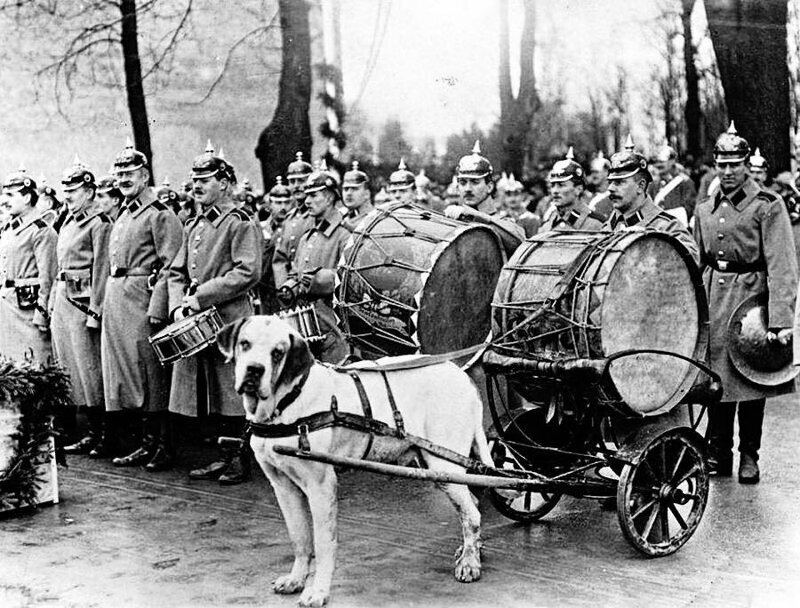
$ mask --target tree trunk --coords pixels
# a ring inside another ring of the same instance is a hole
[[[790,170],[790,122],[789,77],[787,63],[787,0],[705,0],[710,33],[716,56],[730,118],[735,122],[738,131],[754,148],[759,146],[773,173]]]
[[[514,97],[511,83],[508,0],[503,0],[500,4],[500,56],[499,85],[501,108],[500,126],[503,151],[501,169],[522,177],[530,128],[534,114],[538,106],[534,68],[535,34],[535,1],[531,0],[524,3],[524,20],[520,46],[520,80],[518,94]]]
[[[701,110],[699,94],[699,79],[695,61],[695,48],[693,42],[693,34],[691,22],[691,14],[696,0],[682,0],[682,24],[684,43],[684,65],[687,97],[684,113],[686,125],[686,153],[696,160],[702,158],[701,135]]]
[[[136,149],[145,154],[150,162],[150,185],[154,185],[153,159],[145,96],[143,86],[141,62],[138,47],[138,33],[136,0],[121,0],[120,7],[122,16],[121,27],[121,43],[123,55],[127,98]]]
[[[296,151],[302,151],[310,163],[312,142],[309,112],[311,93],[311,54],[308,4],[302,0],[279,0],[280,21],[282,33],[282,63],[277,106],[270,123],[260,134],[255,154],[260,161],[264,188],[269,190],[277,176],[284,174],[287,164],[293,161]]]

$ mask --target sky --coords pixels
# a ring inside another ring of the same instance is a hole
[[[475,122],[483,128],[492,124],[499,115],[498,80],[499,1],[494,0],[342,0],[342,56],[345,99],[351,104],[365,88],[358,104],[376,123],[393,116],[403,120],[412,136],[434,135],[438,140]],[[535,64],[540,90],[562,90],[568,105],[574,108],[585,108],[586,91],[608,85],[618,65],[622,65],[635,77],[646,79],[652,64],[660,60],[651,30],[657,7],[655,0],[538,0],[537,46]],[[382,5],[389,8],[389,19],[376,63],[365,79],[376,20]],[[522,26],[521,0],[511,0],[512,57]]]

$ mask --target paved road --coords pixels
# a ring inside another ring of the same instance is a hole
[[[452,578],[452,558],[459,532],[454,511],[444,496],[425,484],[355,472],[343,473],[340,494],[340,549],[331,605],[335,607],[416,606],[512,606],[643,607],[703,606],[738,607],[800,605],[800,448],[800,410],[794,395],[771,402],[766,423],[763,482],[755,487],[740,486],[735,479],[713,480],[708,509],[697,533],[681,551],[667,558],[645,559],[630,548],[620,533],[615,514],[601,511],[594,501],[566,499],[543,521],[527,528],[505,519],[484,502],[484,575],[478,583],[461,585]],[[187,482],[183,470],[157,475],[116,470],[108,465],[75,457],[61,475],[62,503],[30,515],[0,521],[0,607],[74,607],[295,606],[296,597],[273,596],[269,583],[291,565],[291,548],[272,493],[264,479],[227,490],[211,482]]]

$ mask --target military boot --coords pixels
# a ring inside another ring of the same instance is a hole
[[[64,447],[65,454],[90,454],[97,444],[102,441],[103,431],[103,423],[104,409],[101,407],[87,408],[88,434],[76,442]]]
[[[135,450],[131,453],[125,456],[112,459],[112,464],[117,467],[130,467],[146,465],[153,457],[157,446],[157,437],[152,434],[146,419],[143,419],[143,424],[142,441],[140,447]]]
[[[202,467],[191,470],[188,474],[190,479],[199,480],[218,480],[223,473],[229,468],[230,464],[234,457],[234,452],[229,448],[222,448],[220,451],[220,457],[212,462]]]
[[[753,455],[743,452],[740,455],[740,462],[738,476],[739,482],[743,484],[757,484],[760,480],[760,471],[758,465],[758,455]]]
[[[90,459],[103,459],[110,458],[116,454],[118,449],[118,443],[116,419],[116,414],[110,414],[107,412],[102,412],[97,423],[99,430],[99,439],[88,454]]]
[[[241,448],[237,449],[233,452],[233,457],[228,466],[221,474],[218,479],[221,485],[236,485],[249,480],[251,476],[251,462],[249,452],[249,445],[245,445]]]
[[[148,415],[148,420],[154,433],[158,436],[156,447],[151,459],[145,466],[145,470],[149,472],[158,472],[168,470],[172,468],[174,463],[174,454],[172,446],[171,429],[168,412],[159,412]]]

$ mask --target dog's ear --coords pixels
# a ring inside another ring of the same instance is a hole
[[[292,385],[296,379],[309,370],[314,363],[314,359],[306,341],[300,336],[294,333],[290,333],[289,336],[290,345],[283,362],[283,366],[274,385],[274,391],[286,386]]]
[[[247,320],[246,318],[241,318],[228,324],[222,328],[216,337],[217,346],[221,352],[226,358],[226,362],[229,362],[233,359],[235,347],[239,333],[242,327]]]

